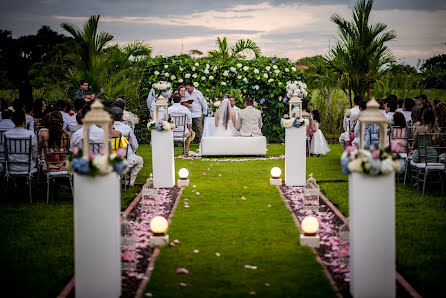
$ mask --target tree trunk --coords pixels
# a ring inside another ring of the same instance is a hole
[[[368,85],[368,88],[367,101],[371,100],[370,99],[370,85]]]
[[[352,91],[350,87],[349,89],[349,98],[350,108],[352,108],[353,107],[352,102]]]

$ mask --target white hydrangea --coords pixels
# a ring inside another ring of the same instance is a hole
[[[268,82],[269,83],[273,82],[275,80],[273,79],[269,79]]]
[[[226,82],[221,82],[221,85],[226,86]]]
[[[257,75],[256,80],[260,80],[260,76],[258,76]]]
[[[264,73],[266,74],[263,74],[264,79],[265,78],[268,78],[268,74]]]
[[[270,71],[271,67],[270,66],[266,66],[265,69],[268,71]]]
[[[113,169],[108,160],[108,156],[102,155],[96,155],[93,160],[92,162],[94,166],[98,168],[98,172],[103,175],[110,173],[112,170]]]
[[[241,69],[242,65],[241,63],[237,63],[236,65],[239,69],[240,67]]]
[[[182,81],[184,80],[180,78],[178,81],[180,83],[184,82]]]
[[[289,72],[289,68],[285,68],[285,70],[284,68],[285,72]]]
[[[294,73],[296,70],[296,69],[297,68],[293,67],[291,68]]]
[[[358,158],[348,163],[348,169],[352,172],[363,172],[362,167],[362,159]]]
[[[196,63],[193,65],[198,67],[199,65],[199,63]]]
[[[391,157],[389,157],[382,161],[381,166],[381,172],[385,175],[389,174],[393,172],[394,168],[393,165],[394,167],[393,161]]]
[[[209,69],[210,67],[209,63],[208,65],[207,63],[205,69]]]
[[[258,69],[254,69],[254,71],[252,71],[256,74],[260,73],[259,72],[259,70]]]
[[[255,90],[259,90],[259,85],[255,85],[254,88]]]
[[[179,67],[179,71],[183,71],[184,69],[185,68]]]
[[[247,77],[243,78],[243,81],[246,83],[248,83],[248,79],[246,78]]]
[[[278,85],[281,86],[282,84],[281,80],[280,82],[279,80]]]
[[[164,67],[166,70],[169,66],[168,65],[164,65]]]
[[[170,79],[171,77],[171,80],[175,80],[176,78],[176,76],[175,75],[171,75]]]
[[[244,71],[248,71],[249,69],[249,67],[248,66],[244,66],[243,69]]]
[[[194,78],[197,78],[198,75],[195,73],[191,76]]]
[[[193,70],[191,71],[195,71],[196,68],[194,66],[191,68]]]
[[[212,68],[214,69],[212,70],[217,71],[218,67],[216,66]]]
[[[236,72],[236,68],[232,67],[230,67],[230,71],[232,72]]]
[[[157,70],[156,72],[155,70],[154,75],[158,76],[160,74]]]
[[[239,75],[238,74],[237,79],[241,79],[242,77],[243,76]]]
[[[164,121],[163,124],[163,129],[166,130],[171,130],[172,128],[171,124],[167,121]]]
[[[277,65],[273,65],[273,69],[276,69],[274,70],[278,69]]]
[[[201,78],[202,81],[206,80],[206,78],[207,77],[203,76]]]
[[[277,74],[281,73],[280,72],[280,70],[277,69],[273,71],[276,73]]]
[[[226,69],[223,73],[223,76],[228,76],[228,72]]]
[[[209,76],[209,80],[213,80],[215,78],[212,76],[213,75]]]
[[[185,78],[188,79],[191,77],[190,73],[186,73],[188,74],[185,74]]]
[[[206,74],[209,74],[209,70],[207,69],[206,68],[203,72]]]
[[[199,85],[199,83],[197,82],[193,82],[194,87],[198,87]]]
[[[167,72],[164,74],[166,77],[169,77],[170,74]]]

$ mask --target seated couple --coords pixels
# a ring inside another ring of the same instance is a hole
[[[216,129],[213,137],[223,137],[240,136],[245,137],[258,136],[262,136],[261,127],[262,129],[262,123],[261,112],[253,107],[253,99],[248,96],[245,100],[245,109],[235,112],[231,107],[230,100],[225,97],[215,115],[215,123]]]

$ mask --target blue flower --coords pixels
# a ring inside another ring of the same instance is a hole
[[[74,171],[80,174],[87,174],[90,172],[89,163],[87,160],[81,157],[82,158],[75,158],[71,161],[71,165]]]
[[[289,99],[287,97],[283,97],[282,101],[284,102],[282,103],[287,103],[285,102]]]
[[[301,127],[302,125],[302,124],[299,119],[297,119],[293,122],[293,126],[297,128]]]
[[[121,175],[127,168],[127,165],[125,161],[123,159],[123,161],[116,163],[113,168],[114,171]]]
[[[299,98],[303,98],[304,96],[302,92],[301,91],[298,95]]]
[[[271,60],[272,63],[275,64],[276,60]]]
[[[156,123],[153,129],[158,130],[156,131],[161,131],[162,129],[162,128],[161,124],[157,123]]]
[[[266,101],[265,100],[263,97],[260,101],[260,104],[262,104]]]

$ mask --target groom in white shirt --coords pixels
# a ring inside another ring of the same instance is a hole
[[[196,140],[198,143],[201,141],[202,133],[202,118],[206,116],[207,112],[207,103],[203,95],[200,91],[195,88],[192,82],[188,82],[186,85],[186,98],[189,100],[193,100],[190,110],[192,119],[192,128],[196,133]]]

